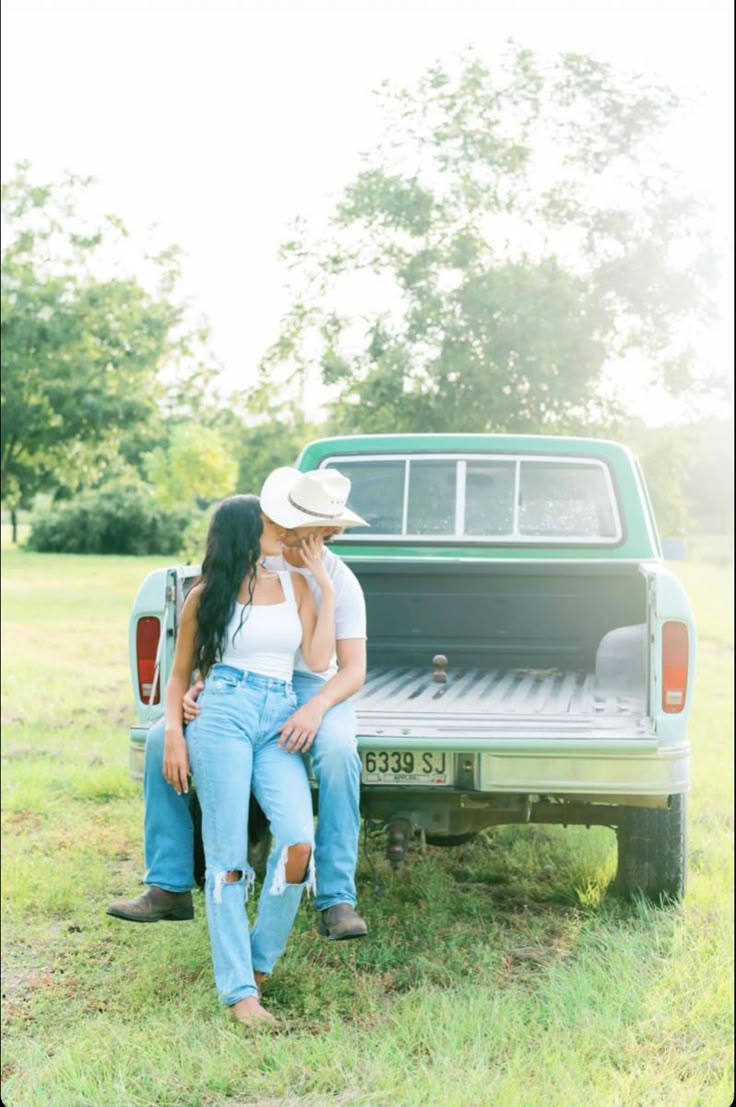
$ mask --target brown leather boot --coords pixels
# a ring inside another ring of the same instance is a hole
[[[344,940],[361,938],[367,935],[367,926],[365,922],[357,913],[354,907],[348,903],[338,903],[319,913],[318,928],[320,934],[331,940]]]
[[[107,908],[108,915],[132,922],[185,921],[193,919],[194,915],[191,892],[170,892],[152,884],[142,895],[130,900],[115,899]]]

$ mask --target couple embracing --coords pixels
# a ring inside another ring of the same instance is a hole
[[[365,601],[358,581],[346,565],[323,545],[347,526],[368,525],[346,505],[351,482],[333,468],[307,473],[281,467],[268,476],[259,496],[233,496],[220,503],[211,520],[200,578],[185,598],[165,701],[165,716],[148,731],[144,767],[146,891],[134,900],[114,900],[106,913],[131,922],[193,919],[193,827],[187,793],[193,773],[201,809],[206,868],[205,897],[215,979],[220,1000],[244,1023],[272,1018],[261,1003],[261,988],[285,947],[305,887],[314,890],[320,934],[334,940],[363,937],[367,927],[356,911],[355,871],[358,850],[360,765],[354,712],[348,698],[364,684],[366,660]],[[251,788],[269,821],[273,840],[254,928],[250,934],[244,906],[255,877],[247,861],[247,826]],[[302,754],[308,753],[319,789],[319,815],[315,837],[310,789]],[[195,669],[205,681],[189,688]]]

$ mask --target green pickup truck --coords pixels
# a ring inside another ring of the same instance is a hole
[[[319,439],[305,447],[296,463],[301,470],[335,466],[352,480],[351,505],[371,526],[345,532],[331,548],[353,569],[365,592],[368,620],[368,675],[356,698],[364,819],[386,826],[388,858],[398,867],[414,833],[432,844],[454,846],[491,826],[514,823],[602,825],[615,829],[618,842],[617,892],[677,901],[685,893],[689,748],[686,734],[695,663],[695,626],[682,584],[665,566],[642,470],[628,449],[609,441],[571,437],[456,434],[393,434]],[[130,634],[131,664],[139,722],[131,731],[131,776],[140,779],[147,726],[162,712],[161,689],[168,677],[181,602],[198,571],[195,565],[156,570],[144,582],[134,603]]]

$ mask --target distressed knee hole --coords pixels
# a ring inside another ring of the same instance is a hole
[[[271,895],[282,895],[289,885],[304,886],[308,893],[313,893],[315,885],[315,874],[313,850],[311,843],[299,843],[282,848],[274,874],[272,883],[269,890]]]
[[[311,846],[306,843],[300,843],[288,847],[285,869],[286,881],[291,884],[300,884],[304,882],[308,874],[312,850]]]
[[[238,885],[244,882],[245,888],[245,897],[247,899],[252,889],[255,878],[255,873],[249,869],[234,869],[230,870],[219,871],[214,874],[213,891],[213,899],[215,903],[222,903],[222,890],[225,884],[229,884]]]

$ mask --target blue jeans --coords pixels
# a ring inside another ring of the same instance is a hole
[[[288,939],[305,885],[314,887],[314,838],[311,794],[304,764],[278,746],[278,729],[296,708],[296,695],[284,681],[241,671],[228,665],[213,665],[200,698],[201,714],[186,729],[187,746],[202,811],[202,831],[206,862],[205,897],[216,986],[222,1002],[228,1005],[258,994],[252,969],[270,974]],[[262,889],[255,926],[249,938],[244,906],[255,876],[247,861],[247,824],[251,787],[271,825],[276,862]],[[289,847],[301,843],[311,846],[309,862],[301,883],[288,883],[286,869]]]
[[[338,903],[356,903],[355,875],[360,823],[359,799],[361,767],[357,749],[355,712],[351,704],[346,701],[336,705],[325,714],[309,755],[319,790],[319,816],[317,824],[315,855],[317,884],[315,902],[318,911]],[[179,796],[163,777],[164,722],[162,718],[150,728],[146,742],[144,768],[144,846],[146,867],[145,882],[175,892],[187,891],[193,886],[193,828],[186,796]],[[295,671],[292,684],[299,706],[311,699],[325,685],[321,677]],[[272,853],[267,874],[270,878],[278,858]]]

